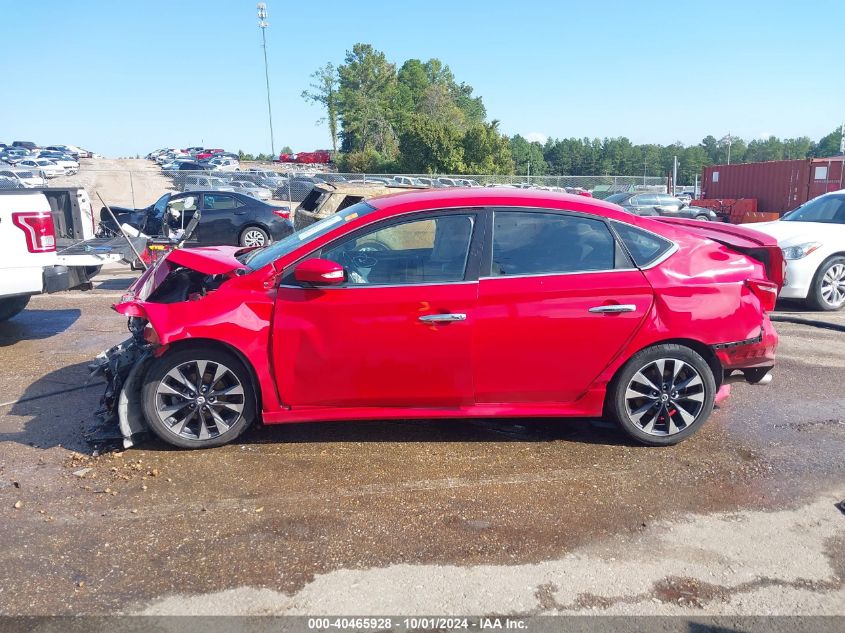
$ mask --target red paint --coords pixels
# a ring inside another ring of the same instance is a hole
[[[777,337],[765,313],[768,305],[748,279],[767,280],[779,287],[780,251],[772,238],[743,227],[632,216],[611,204],[581,196],[501,189],[444,189],[393,195],[370,201],[376,210],[348,221],[259,270],[251,272],[234,257],[244,249],[225,247],[174,250],[141,276],[116,308],[120,313],[146,317],[165,350],[174,344],[219,342],[237,351],[254,370],[260,390],[263,422],[271,423],[327,420],[520,416],[601,416],[607,385],[623,364],[638,350],[669,340],[708,347],[762,337],[762,341],[714,352],[725,369],[773,366]],[[567,210],[629,223],[666,237],[677,245],[677,252],[652,268],[558,275],[471,278],[457,283],[380,286],[305,287],[293,281],[292,268],[326,272],[330,266],[314,254],[324,245],[356,229],[399,216],[412,218],[415,212],[464,207],[478,209],[479,227],[487,209],[507,206]],[[146,300],[175,265],[225,277],[217,289],[184,302],[163,304]],[[637,306],[634,312],[618,314],[590,313],[588,308],[619,303]],[[467,319],[448,323],[420,321],[421,315],[464,314]]]
[[[712,165],[703,168],[702,177],[703,199],[718,199],[757,198],[757,208],[748,211],[775,212],[782,214],[817,196],[845,188],[845,156],[817,159],[806,159],[723,165]]]
[[[309,258],[298,264],[295,270],[295,277],[298,282],[309,285],[335,285],[342,284],[345,280],[345,273],[342,266],[332,261],[316,258]]]

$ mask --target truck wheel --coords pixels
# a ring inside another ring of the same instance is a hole
[[[166,353],[152,362],[143,379],[142,401],[145,417],[150,428],[164,441],[182,448],[210,448],[231,442],[252,424],[256,416],[255,398],[248,370],[240,360],[227,351],[194,347]]]
[[[0,298],[0,322],[6,321],[12,318],[24,310],[30,299],[29,295]]]

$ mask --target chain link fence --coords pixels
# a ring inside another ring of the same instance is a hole
[[[353,186],[363,183],[410,188],[483,187],[497,186],[519,188],[532,188],[573,193],[588,193],[597,198],[604,198],[613,193],[644,190],[666,192],[666,180],[659,177],[627,176],[551,176],[420,174],[345,174],[301,168],[291,169],[284,165],[242,162],[236,170],[163,170],[152,161],[138,160],[127,161],[83,160],[78,173],[48,179],[47,187],[82,187],[86,189],[95,205],[99,205],[98,193],[107,204],[122,207],[142,208],[152,204],[165,193],[206,190],[235,191],[275,204],[287,204],[293,210],[308,194],[316,183],[330,183],[340,186]],[[109,168],[111,163],[131,163],[131,168]]]

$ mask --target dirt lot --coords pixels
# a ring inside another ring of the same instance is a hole
[[[167,191],[175,191],[171,178],[165,176],[157,164],[146,159],[80,159],[80,172],[72,176],[63,176],[49,180],[48,186],[54,187],[73,186],[86,188],[96,209],[99,209],[101,205],[96,195],[98,191],[108,205],[136,207],[143,207],[151,204]],[[243,171],[252,167],[282,171],[282,167],[260,163],[243,162],[241,166]]]
[[[82,432],[99,398],[102,386],[83,388],[86,364],[97,352],[125,338],[125,321],[109,309],[130,277],[123,272],[103,279],[94,291],[35,297],[26,312],[0,328],[0,543],[0,614],[160,613],[417,614],[448,613],[845,614],[845,514],[834,505],[845,497],[845,337],[842,332],[794,323],[777,324],[783,340],[774,382],[768,387],[740,386],[700,433],[678,447],[663,449],[632,446],[614,429],[584,421],[526,422],[418,422],[294,425],[251,430],[235,445],[202,452],[176,451],[153,441],[121,453],[93,456]],[[844,315],[826,319],[844,325]]]

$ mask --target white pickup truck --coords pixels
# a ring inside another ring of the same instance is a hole
[[[87,284],[105,262],[121,260],[124,256],[113,244],[94,239],[94,215],[85,189],[0,190],[0,322],[10,319],[24,310],[31,296],[45,292],[52,293]]]

